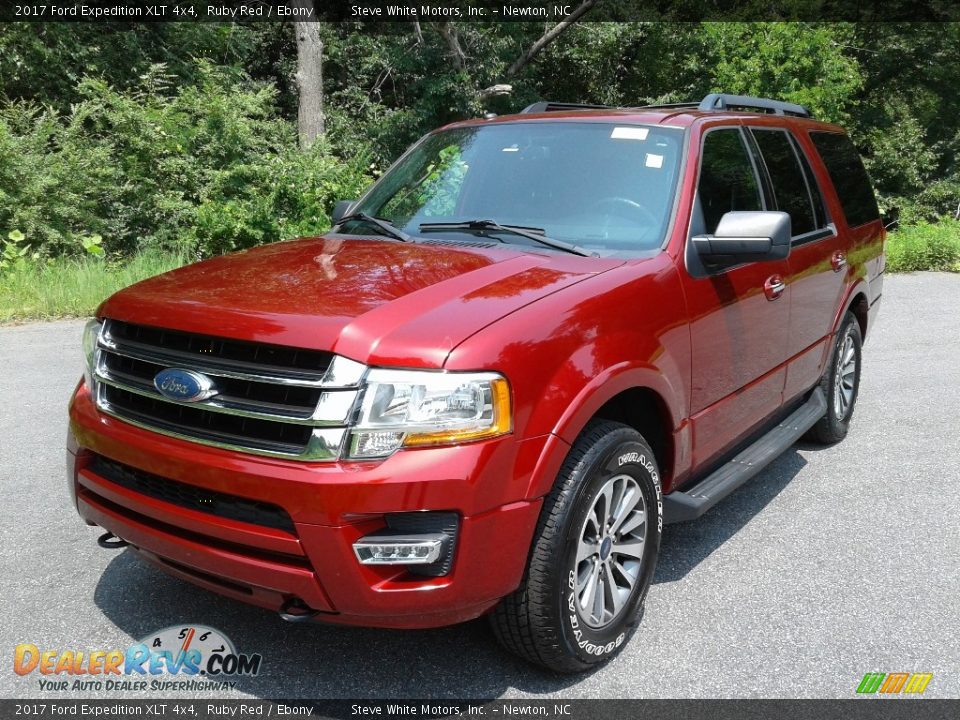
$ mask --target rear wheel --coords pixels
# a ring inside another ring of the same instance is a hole
[[[662,502],[659,474],[653,452],[641,435],[627,425],[606,421],[591,423],[576,441],[561,470],[554,488],[545,501],[522,587],[502,601],[490,618],[499,640],[513,652],[530,661],[559,672],[579,672],[613,657],[625,644],[639,622],[642,604],[654,574],[662,526]]]
[[[835,338],[831,361],[821,380],[820,386],[827,400],[827,410],[824,416],[812,427],[807,436],[811,440],[825,444],[832,444],[844,439],[847,434],[854,411],[859,389],[862,359],[862,337],[859,324],[855,316],[848,311]]]

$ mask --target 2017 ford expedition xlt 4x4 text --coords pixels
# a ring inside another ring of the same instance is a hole
[[[695,520],[802,436],[833,444],[846,435],[857,400],[863,339],[873,324],[882,289],[884,231],[865,169],[843,129],[811,119],[804,107],[766,99],[716,94],[689,105],[621,109],[539,103],[516,115],[456,122],[419,140],[358,202],[337,204],[331,232],[214,258],[136,284],[105,300],[84,335],[87,370],[70,404],[68,482],[80,516],[105,530],[101,545],[126,546],[171,574],[219,593],[278,612],[284,618],[400,628],[438,627],[489,614],[496,635],[513,652],[556,671],[581,671],[618,653],[634,630],[657,560],[663,523]]]

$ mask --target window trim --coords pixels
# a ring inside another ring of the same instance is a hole
[[[822,220],[816,227],[822,229],[833,225],[822,189],[819,185],[814,174],[810,159],[804,151],[795,133],[790,131],[788,137],[798,161],[807,186],[814,212],[815,221]],[[817,204],[813,202],[815,190],[820,199],[819,204],[823,214],[823,218],[817,218]]]
[[[797,247],[826,239],[835,238],[837,234],[836,225],[831,222],[825,226],[800,235],[791,237],[791,247]]]
[[[763,156],[758,143],[754,135],[752,126],[744,126],[745,134],[749,148],[749,152],[753,155],[762,188],[762,193],[765,200],[765,209],[773,209],[776,202],[776,195],[769,169]],[[780,128],[772,128],[776,131]]]

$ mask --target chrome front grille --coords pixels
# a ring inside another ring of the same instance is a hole
[[[99,409],[132,424],[172,436],[215,446],[258,454],[310,461],[326,461],[338,459],[366,366],[330,353],[213,337],[107,320],[100,334],[96,356],[95,393]],[[217,392],[213,397],[195,402],[173,400],[161,394],[154,385],[155,375],[171,367],[201,373],[211,380]]]

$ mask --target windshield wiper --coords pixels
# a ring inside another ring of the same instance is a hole
[[[492,230],[505,232],[524,237],[549,247],[585,257],[595,257],[597,254],[573,244],[551,238],[544,235],[542,229],[536,228],[528,228],[511,225],[503,225],[492,220],[471,220],[462,222],[432,223],[425,223],[420,225],[420,232],[452,230]]]
[[[338,227],[350,221],[361,221],[374,226],[381,230],[382,234],[397,240],[404,242],[410,242],[412,237],[389,222],[362,212],[358,212],[346,216],[340,219],[337,223]]]

